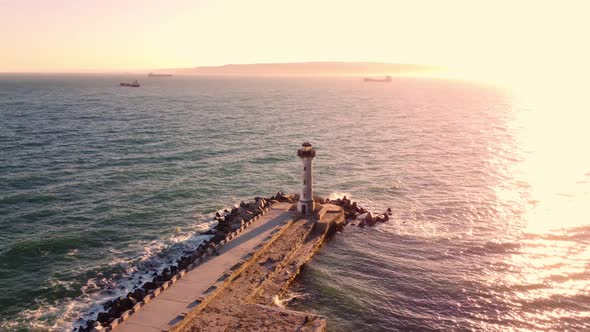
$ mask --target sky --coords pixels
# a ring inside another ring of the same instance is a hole
[[[588,41],[590,1],[563,0],[559,1],[543,0],[484,1],[472,0],[352,1],[312,0],[285,1],[277,0],[192,0],[0,0],[0,72],[86,72],[143,70],[229,64],[316,61],[370,61],[440,65],[454,68],[459,72],[487,75],[538,75],[540,69],[559,72],[579,70],[590,56]]]

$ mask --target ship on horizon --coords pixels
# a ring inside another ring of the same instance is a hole
[[[123,87],[140,87],[139,81],[135,80],[134,81],[130,83],[126,82],[124,82],[120,83],[120,86]]]
[[[389,83],[392,81],[392,77],[390,76],[386,76],[383,78],[364,78],[364,82],[376,82]]]
[[[170,77],[174,76],[172,74],[158,73],[154,73],[150,72],[148,75],[148,77]]]

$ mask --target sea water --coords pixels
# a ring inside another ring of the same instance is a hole
[[[327,316],[330,331],[447,330],[579,330],[590,329],[590,164],[586,145],[590,139],[575,105],[546,102],[537,94],[525,98],[510,89],[472,82],[419,78],[396,78],[390,83],[364,83],[358,78],[225,78],[185,77],[151,78],[128,75],[4,75],[0,77],[0,330],[69,330],[81,320],[95,317],[104,301],[126,293],[208,237],[199,233],[209,228],[215,211],[257,196],[270,196],[278,191],[293,192],[300,190],[299,162],[295,152],[303,141],[310,141],[319,152],[314,161],[315,194],[334,197],[346,195],[375,212],[393,209],[391,221],[369,228],[347,227],[316,254],[292,289],[286,306]],[[118,82],[139,79],[141,88],[118,87]]]

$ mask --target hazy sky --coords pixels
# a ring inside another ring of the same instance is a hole
[[[187,67],[236,63],[315,61],[380,61],[451,65],[467,71],[477,71],[489,74],[516,69],[534,72],[539,66],[571,69],[586,62],[590,54],[588,50],[590,1],[461,0],[347,1],[216,0],[0,0],[0,71],[97,71]]]

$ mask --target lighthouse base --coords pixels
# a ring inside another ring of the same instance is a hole
[[[315,209],[315,202],[312,200],[300,200],[297,204],[297,210],[303,215],[312,215]]]

